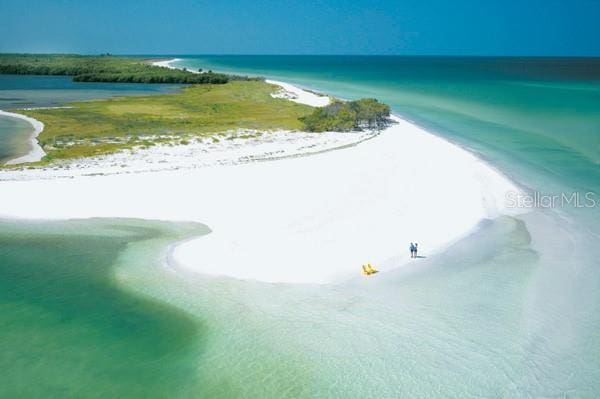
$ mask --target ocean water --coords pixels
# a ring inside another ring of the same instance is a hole
[[[600,393],[600,207],[561,202],[552,207],[539,206],[516,218],[508,217],[482,221],[478,229],[442,254],[373,279],[328,286],[269,284],[195,275],[168,267],[168,243],[208,231],[205,227],[141,221],[100,220],[45,223],[3,222],[0,228],[3,306],[9,310],[1,313],[3,351],[13,366],[6,384],[0,385],[0,396],[43,397],[49,396],[264,397],[457,397],[598,397]],[[395,112],[449,140],[472,150],[521,185],[529,193],[587,195],[600,202],[600,59],[578,59],[249,56],[187,56],[178,64],[182,66],[267,76],[346,98],[376,97],[390,104]]]

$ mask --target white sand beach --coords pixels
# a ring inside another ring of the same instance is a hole
[[[298,103],[310,105],[316,107],[322,107],[328,105],[330,101],[329,96],[321,95],[308,91],[287,83],[279,81],[266,79],[267,83],[281,87],[280,90],[272,94],[273,97],[278,98],[285,98]]]
[[[310,105],[316,107],[321,107],[329,104],[330,100],[328,96],[319,94],[305,90],[291,84],[284,82],[275,80],[265,79],[265,82],[279,87],[279,90],[273,93],[271,97],[278,98],[284,98],[298,103]],[[174,63],[182,59],[175,58],[171,59],[152,62],[152,65],[162,67],[173,69],[178,69],[178,67],[171,65]],[[190,70],[193,73],[199,73],[198,71]]]
[[[156,66],[169,68],[172,69],[178,69],[170,64],[172,64],[174,62],[180,61],[181,60],[177,58],[173,58],[173,59],[162,60],[160,61],[152,62],[152,65]]]
[[[8,112],[0,110],[0,115],[21,119],[30,123],[33,127],[33,131],[29,139],[30,151],[23,156],[9,160],[6,164],[11,165],[38,161],[42,159],[45,153],[38,143],[37,138],[38,136],[44,128],[43,123],[33,118],[21,114]]]
[[[394,117],[394,123],[380,134],[358,144],[336,150],[263,162],[215,163],[203,167],[126,173],[102,175],[101,170],[93,176],[77,176],[67,179],[49,178],[28,170],[0,174],[1,217],[51,219],[102,217],[121,217],[201,222],[213,229],[210,234],[182,243],[174,248],[171,258],[175,265],[202,273],[271,282],[306,283],[329,283],[360,276],[362,264],[368,262],[384,272],[412,261],[409,256],[409,242],[418,241],[423,256],[432,257],[447,245],[468,233],[483,219],[514,211],[504,206],[507,192],[519,190],[509,180],[470,153],[404,120]],[[103,165],[114,172],[115,165],[110,159]],[[380,273],[372,278],[382,278],[386,273]]]
[[[27,180],[69,178],[84,176],[123,174],[131,174],[161,171],[194,169],[215,166],[231,165],[309,155],[340,149],[360,143],[377,135],[377,131],[367,131],[351,133],[327,132],[318,133],[282,131],[259,132],[254,130],[240,129],[239,130],[222,133],[212,137],[187,138],[187,144],[157,144],[147,148],[142,146],[129,150],[124,150],[117,153],[63,161],[55,161],[51,166],[31,169],[25,163],[19,168],[3,171],[0,175],[0,180]]]

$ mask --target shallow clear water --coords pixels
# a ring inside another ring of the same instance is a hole
[[[27,154],[30,150],[29,145],[29,138],[33,130],[32,125],[24,120],[10,117],[0,116],[0,165],[13,158]]]
[[[221,397],[598,397],[600,393],[600,245],[600,213],[597,208],[577,208],[570,204],[552,209],[536,209],[517,218],[502,217],[493,221],[483,221],[479,229],[443,254],[369,280],[361,278],[343,285],[327,286],[267,284],[201,276],[164,267],[165,243],[198,233],[197,228],[140,222],[98,221],[61,223],[54,231],[52,245],[46,246],[44,274],[57,271],[56,281],[74,280],[69,289],[94,296],[109,289],[114,302],[84,313],[93,319],[79,341],[82,379],[69,379],[65,372],[60,386],[47,385],[47,392],[106,394],[154,395]],[[528,190],[600,193],[599,157],[600,61],[596,59],[471,59],[379,57],[214,57],[188,57],[180,65],[265,75],[348,98],[373,96],[390,103],[395,111],[480,154]],[[19,310],[27,324],[16,317],[7,324],[16,331],[42,331],[41,348],[32,355],[22,341],[7,346],[13,359],[30,359],[12,376],[15,389],[36,372],[52,373],[58,369],[72,370],[70,359],[55,361],[56,348],[69,347],[62,335],[45,334],[46,323]],[[28,248],[45,248],[39,242],[50,227],[7,223],[0,228],[13,243],[13,254],[2,270],[2,280],[21,268],[30,277],[38,269],[41,258],[29,257]],[[78,326],[69,322],[77,294],[57,303],[40,283],[31,287],[27,279],[10,277],[10,286],[22,284],[21,301],[43,302],[47,295],[58,320],[52,325],[68,337]],[[157,342],[157,351],[135,355],[124,380],[94,379],[85,374],[112,377],[110,366],[128,364],[118,351],[122,333],[133,352]],[[102,285],[87,283],[96,273],[79,274],[72,280],[60,265],[67,264],[72,272],[84,263],[115,277]],[[128,303],[133,296],[144,303],[121,315],[119,303]],[[112,317],[128,324],[116,335],[112,330]],[[147,317],[156,327],[141,331]],[[145,391],[145,373],[154,379]],[[101,359],[96,348],[110,348]],[[40,391],[30,390],[27,396],[40,396]],[[82,238],[70,233],[84,231]],[[168,348],[180,348],[175,355]]]
[[[0,397],[165,397],[195,377],[193,362],[200,352],[205,328],[202,322],[171,306],[137,295],[115,279],[114,264],[125,250],[134,250],[140,242],[151,243],[158,248],[166,242],[177,239],[191,232],[202,233],[201,227],[184,226],[124,220],[97,220],[48,223],[0,221],[0,314],[1,338],[0,342],[2,378]],[[146,248],[144,252],[158,258],[159,250],[150,251]],[[146,269],[151,269],[153,263],[144,263]]]

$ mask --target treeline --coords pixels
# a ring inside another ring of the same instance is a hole
[[[74,76],[73,80],[79,82],[104,82],[127,83],[150,83],[195,84],[224,84],[231,80],[229,75],[214,73],[190,74],[181,75],[157,73],[93,73],[89,74],[82,74]]]
[[[52,75],[73,76],[74,81],[83,82],[112,82],[135,83],[208,84],[222,84],[234,80],[259,80],[257,78],[217,73],[210,71],[202,73],[193,73],[189,71],[168,68],[151,65],[148,61],[141,58],[131,57],[122,57],[107,55],[94,56],[70,55],[0,54],[0,74],[37,75]]]
[[[336,101],[324,107],[317,108],[310,114],[300,119],[304,126],[305,130],[312,132],[335,131],[346,131],[368,129],[378,129],[389,125],[390,108],[387,104],[380,103],[377,99],[367,98],[354,101],[344,102]]]

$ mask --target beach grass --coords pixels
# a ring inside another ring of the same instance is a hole
[[[210,85],[196,85],[185,87],[179,92],[171,94],[121,97],[109,99],[68,103],[67,108],[49,109],[14,110],[19,113],[32,117],[44,123],[45,127],[37,139],[47,154],[41,163],[47,163],[57,159],[70,159],[111,153],[126,148],[152,145],[159,142],[172,141],[174,136],[180,141],[190,137],[208,137],[228,131],[240,129],[273,130],[297,130],[303,128],[299,118],[311,113],[314,108],[282,99],[270,96],[277,88],[263,81],[233,81],[226,84]]]

